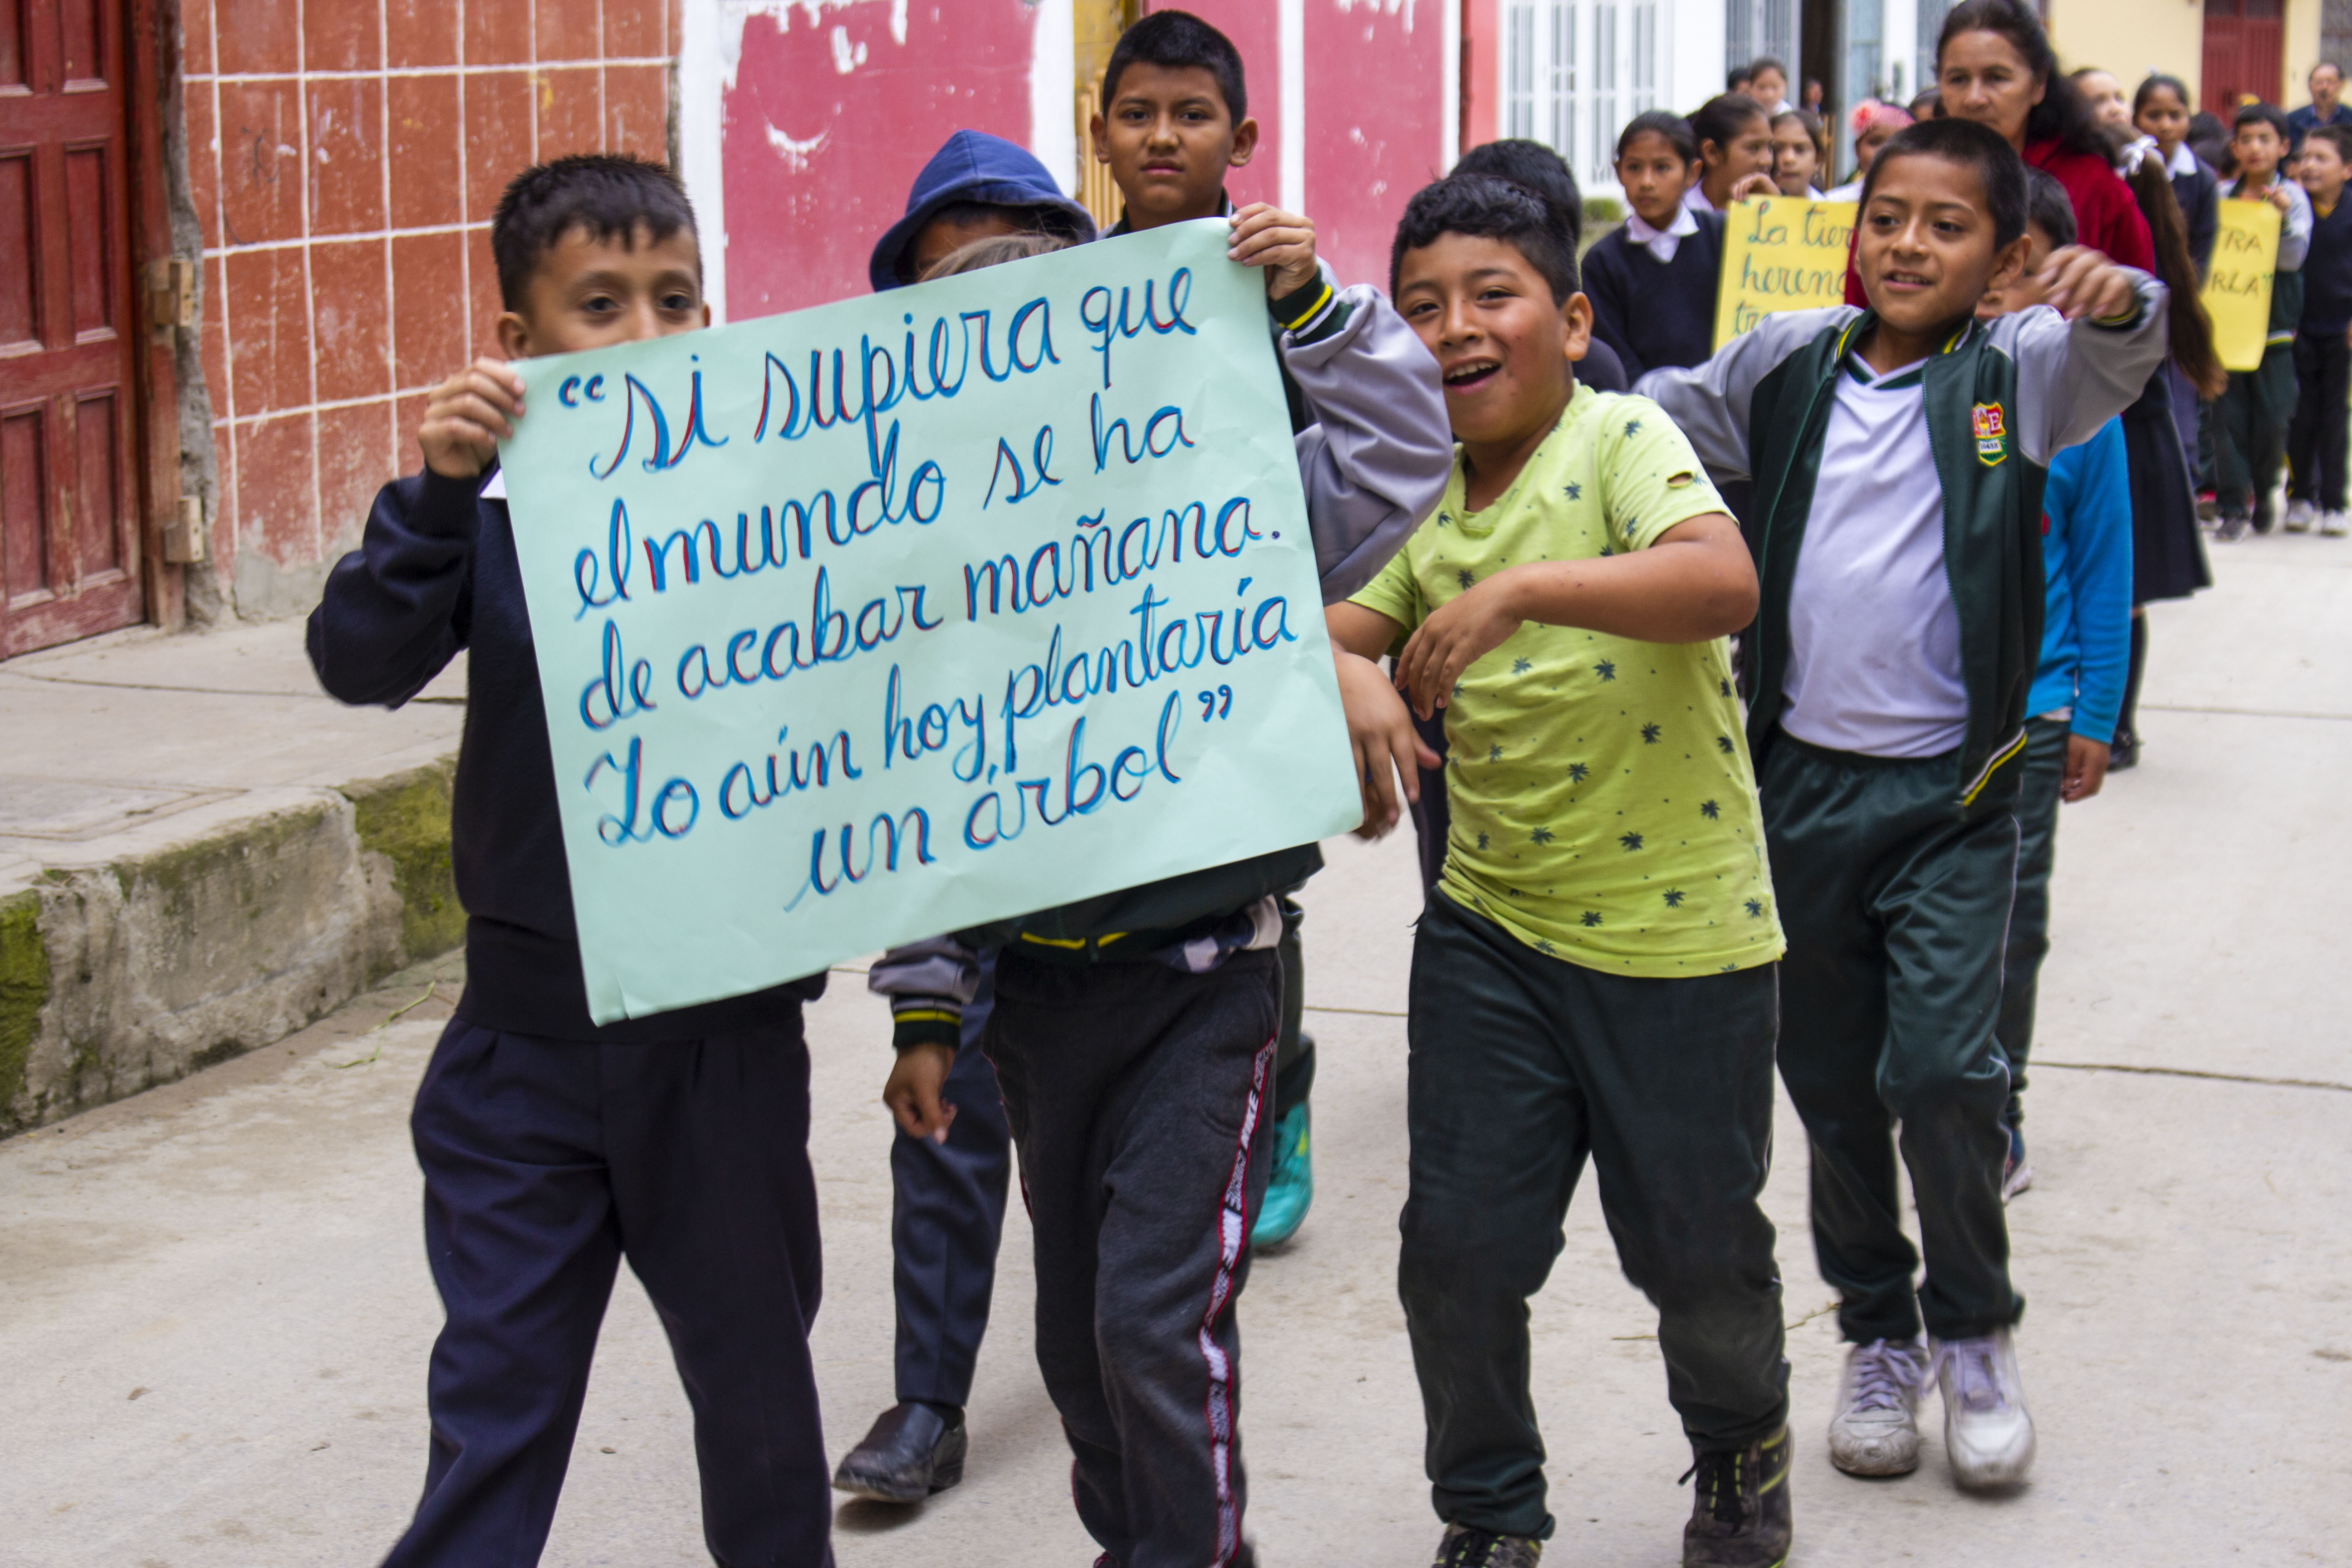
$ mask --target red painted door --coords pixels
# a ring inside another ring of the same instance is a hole
[[[2205,0],[2200,107],[2230,122],[2240,95],[2250,92],[2263,101],[2283,106],[2283,30],[2281,0]]]
[[[121,8],[111,0],[0,0],[0,658],[134,623],[142,614],[138,560],[134,358],[140,339],[130,278]]]

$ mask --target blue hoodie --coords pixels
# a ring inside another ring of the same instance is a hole
[[[878,238],[870,260],[869,278],[876,291],[902,286],[896,270],[904,252],[940,209],[951,203],[970,202],[1008,206],[1051,209],[1076,244],[1096,239],[1097,226],[1083,205],[1064,195],[1045,167],[1030,152],[1004,139],[968,129],[953,133],[920,172],[910,191],[905,215]]]
[[[2118,721],[2128,660],[2133,568],[2131,502],[2126,447],[2120,416],[2108,421],[2088,442],[2061,451],[2051,460],[2043,500],[2043,550],[2046,586],[2043,645],[2026,711],[2034,716],[2071,708],[2070,732],[2098,742],[2110,741]]]

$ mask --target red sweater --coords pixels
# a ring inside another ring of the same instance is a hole
[[[2149,228],[2127,184],[2100,157],[2064,149],[2055,139],[2030,142],[2021,153],[2025,163],[2046,171],[2064,187],[2073,205],[2078,229],[2078,243],[2104,252],[2116,264],[2154,272],[2153,245]],[[1867,305],[1851,250],[1845,289],[1846,302],[1858,306]]]

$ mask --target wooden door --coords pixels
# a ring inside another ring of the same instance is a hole
[[[142,618],[136,364],[146,334],[133,316],[122,10],[113,0],[0,0],[0,658],[119,627]]]
[[[2200,108],[2218,115],[2226,125],[2231,121],[2240,95],[2249,92],[2266,102],[2284,107],[2282,0],[2205,0],[2201,68]]]

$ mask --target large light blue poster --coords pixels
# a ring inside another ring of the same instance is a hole
[[[872,298],[524,366],[527,411],[502,458],[545,699],[591,1013],[600,1023],[745,993],[887,946],[1316,839],[1353,826],[1360,815],[1260,273],[1226,261],[1222,221],[1123,237]]]

